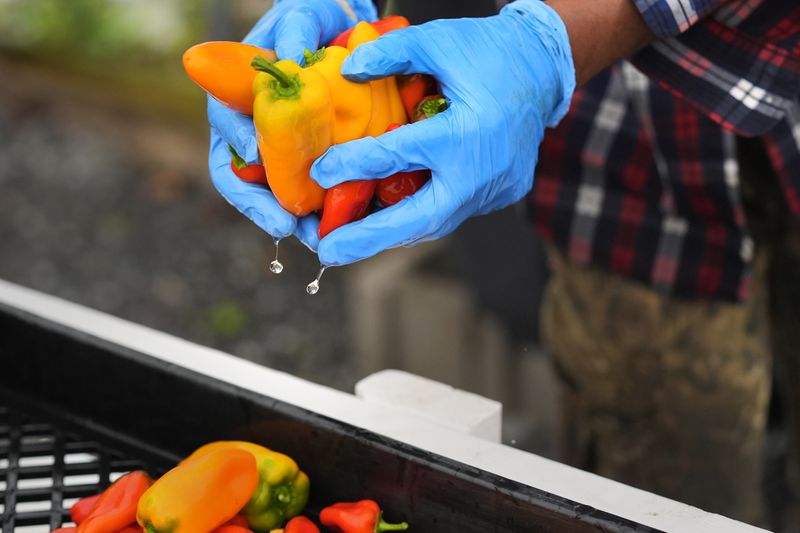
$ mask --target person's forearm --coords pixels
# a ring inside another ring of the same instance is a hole
[[[560,15],[568,31],[576,73],[577,84],[582,85],[602,70],[616,61],[629,55],[653,41],[655,37],[647,25],[632,0],[546,0],[546,3]]]

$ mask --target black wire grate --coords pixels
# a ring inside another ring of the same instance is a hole
[[[143,462],[125,457],[122,453],[111,449],[95,440],[85,439],[71,431],[65,431],[36,417],[0,403],[0,525],[2,533],[44,533],[71,524],[68,510],[79,498],[99,492],[124,473],[138,469],[147,469]]]

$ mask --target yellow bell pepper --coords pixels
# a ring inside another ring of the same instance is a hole
[[[371,118],[366,130],[366,134],[374,137],[385,133],[391,123],[406,124],[408,120],[394,76],[368,82],[372,92],[372,111]],[[368,23],[362,21],[355,26],[347,42],[347,47],[351,52],[358,46],[364,43],[372,41],[380,37],[380,33]]]
[[[220,449],[180,464],[158,479],[139,499],[136,517],[138,523],[149,533],[198,533],[211,531],[234,517],[251,498],[259,482],[259,476],[254,457],[251,453],[238,449]]]
[[[305,56],[306,68],[321,73],[328,82],[331,92],[334,116],[333,137],[333,143],[338,144],[364,137],[371,118],[373,109],[370,84],[366,83],[356,83],[348,80],[341,75],[341,65],[350,52],[347,48],[337,46],[328,46],[314,52],[306,51]]]
[[[293,61],[284,60],[273,63],[258,55],[251,64],[259,72],[253,83],[254,102],[253,111],[258,144],[270,188],[283,208],[297,216],[304,216],[323,207],[325,192],[309,175],[311,164],[331,146],[333,138],[333,110],[331,93],[327,80],[320,72],[310,69],[304,69]]]
[[[255,458],[259,477],[258,486],[250,499],[244,507],[242,514],[247,518],[249,526],[256,532],[265,532],[279,527],[288,519],[302,512],[308,500],[310,483],[307,475],[301,471],[295,461],[287,456],[251,442],[241,441],[219,441],[204,445],[191,454],[185,461],[189,461],[219,450],[235,449],[249,452]]]

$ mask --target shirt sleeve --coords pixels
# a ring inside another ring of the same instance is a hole
[[[632,0],[642,15],[646,23],[658,38],[665,38],[675,36],[684,32],[699,20],[723,4],[725,0]]]

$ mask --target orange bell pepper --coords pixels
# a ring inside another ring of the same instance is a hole
[[[252,86],[257,73],[250,65],[255,56],[261,55],[273,62],[276,58],[275,52],[254,46],[237,42],[214,41],[197,44],[191,47],[183,54],[183,66],[188,76],[209,94],[229,108],[247,115],[253,115],[253,98]]]
[[[233,518],[246,504],[255,490],[259,479],[256,462],[252,454],[241,449],[220,449],[181,463],[156,481],[139,500],[136,518],[147,533],[186,533],[209,532]]]
[[[140,497],[148,490],[152,483],[151,477],[145,471],[135,471],[121,477],[105,490],[97,501],[86,518],[82,520],[77,529],[78,533],[116,533],[135,521],[137,505]]]

